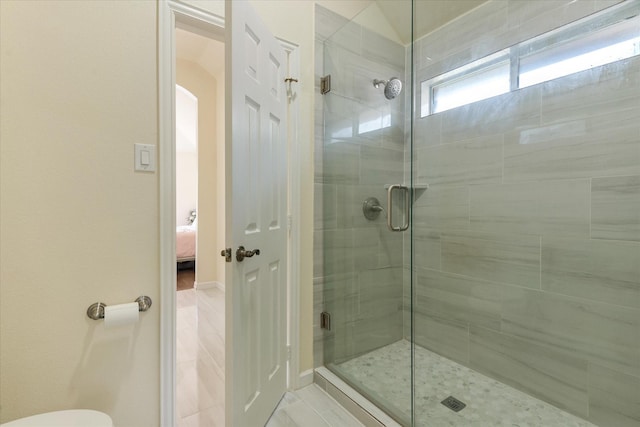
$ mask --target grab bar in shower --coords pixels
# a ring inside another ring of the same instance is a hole
[[[387,194],[387,204],[388,208],[387,219],[387,225],[390,231],[397,232],[406,231],[409,227],[410,194],[409,188],[403,185],[393,184],[388,187]],[[396,189],[404,192],[404,220],[402,226],[394,226],[393,221],[393,193]]]

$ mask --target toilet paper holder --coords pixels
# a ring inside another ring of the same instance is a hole
[[[107,305],[101,302],[91,304],[87,310],[87,316],[93,320],[97,320],[104,319],[105,315],[105,308]],[[144,312],[148,310],[152,305],[152,301],[150,297],[146,296],[140,296],[134,301],[138,303],[140,312]]]

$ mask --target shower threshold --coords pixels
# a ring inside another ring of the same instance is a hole
[[[415,378],[415,426],[441,427],[495,426],[596,427],[589,422],[529,395],[450,360],[419,346],[415,346],[415,363],[417,368]],[[411,369],[410,342],[406,340],[400,341],[372,351],[345,362],[328,366],[336,375],[323,375],[327,370],[317,372],[331,383],[331,378],[337,378],[335,387],[346,386],[354,404],[358,399],[367,400],[362,397],[352,397],[355,392],[347,383],[379,402],[381,407],[404,425],[410,425],[411,413]],[[441,402],[451,396],[463,402],[467,405],[457,413]],[[365,403],[365,411],[372,413],[373,403]],[[392,420],[390,424],[382,422],[378,425],[397,425]]]

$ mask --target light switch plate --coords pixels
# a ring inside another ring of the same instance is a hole
[[[135,171],[156,172],[156,149],[155,145],[143,144],[134,144],[135,150]]]

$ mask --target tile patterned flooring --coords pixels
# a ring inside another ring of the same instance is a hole
[[[196,290],[190,289],[177,292],[177,366],[176,407],[178,427],[224,427],[224,406],[225,402],[224,389],[225,352],[224,345],[224,292],[216,288]],[[316,385],[311,385],[300,390],[286,393],[267,425],[269,427],[357,427],[363,426],[332,398]]]
[[[293,392],[289,392],[285,394],[278,407],[274,412],[266,427],[358,427],[365,426],[361,423],[317,385],[313,384],[302,389]]]
[[[224,427],[224,374],[225,364],[224,341],[224,292],[216,288],[199,290],[191,289],[178,291],[176,305],[177,313],[176,326],[177,330],[176,409],[177,427]]]
[[[416,364],[421,367],[417,380],[417,425],[442,426],[537,426],[588,427],[592,424],[422,348],[416,347]],[[177,292],[177,427],[224,427],[224,374],[225,364],[224,341],[224,292],[216,288],[198,290],[190,289]],[[409,342],[403,340],[341,364],[338,369],[347,377],[358,382],[371,393],[384,397],[396,411],[408,413],[409,407],[410,373]],[[286,394],[268,422],[266,427],[355,427],[363,425],[319,387],[313,385]],[[463,411],[454,413],[439,403],[450,394],[469,405]]]
[[[416,382],[416,425],[434,427],[448,426],[463,427],[472,426],[595,427],[590,423],[506,385],[420,347],[416,345],[415,360],[417,369]],[[350,380],[359,384],[371,394],[382,397],[397,414],[410,414],[410,343],[404,339],[338,365],[337,369]],[[448,396],[452,396],[466,403],[467,407],[456,413],[439,403]]]

